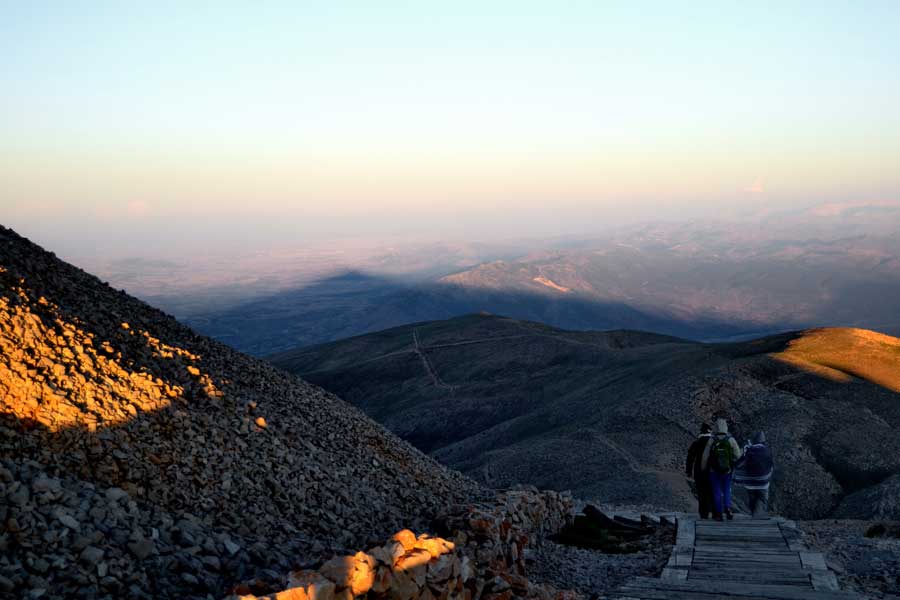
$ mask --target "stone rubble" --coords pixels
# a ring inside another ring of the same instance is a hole
[[[876,522],[865,520],[828,519],[816,521],[801,521],[797,524],[802,533],[802,542],[812,549],[825,554],[828,567],[835,572],[842,589],[859,592],[870,599],[900,600],[900,522]]]
[[[528,558],[540,550],[545,536],[560,529],[573,512],[568,495],[525,488],[492,493],[413,448],[338,398],[269,365],[191,331],[167,315],[110,287],[0,226],[0,598],[168,598],[213,600],[235,592],[308,600],[393,597],[405,600],[450,600],[573,599],[577,596],[530,580]],[[416,536],[409,529],[434,533]],[[397,531],[387,544],[377,544]]]
[[[542,543],[544,536],[564,526],[571,515],[573,503],[569,495],[523,488],[500,493],[493,501],[451,507],[433,523],[436,530],[446,532],[446,537],[434,537],[424,533],[417,536],[410,530],[402,530],[393,535],[386,543],[352,555],[336,556],[317,569],[291,572],[283,580],[281,589],[259,596],[251,594],[251,584],[239,585],[227,600],[323,600],[372,598],[399,600],[510,600],[514,598],[528,598],[538,600],[578,600],[579,594],[529,582],[525,561],[527,554]]]
[[[98,597],[147,586],[156,597],[217,597],[233,584],[249,577],[273,579],[286,570],[312,564],[332,554],[362,547],[405,527],[424,528],[443,506],[486,496],[477,484],[422,454],[338,398],[269,365],[191,331],[172,318],[60,260],[6,228],[0,227],[0,458],[8,475],[0,494],[0,589],[11,585],[35,596],[62,597],[77,589],[82,597]]]

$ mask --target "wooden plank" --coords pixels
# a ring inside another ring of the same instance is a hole
[[[692,566],[688,573],[688,578],[700,577],[705,578],[710,577],[725,581],[742,581],[746,579],[789,579],[803,581],[812,586],[810,577],[813,572],[809,571],[805,572],[799,569],[760,569],[750,570],[728,569],[717,566],[707,566],[703,568]]]
[[[618,600],[630,599],[645,600],[714,600],[724,597],[717,592],[709,592],[693,590],[663,590],[635,588],[624,591],[628,596],[613,596]],[[757,596],[735,595],[727,595],[728,600],[783,600],[778,596]]]
[[[724,522],[696,520],[697,527],[702,527],[708,529],[736,529],[755,530],[780,529],[784,531],[790,531],[777,524],[760,521],[734,522]]]
[[[695,535],[695,539],[701,539],[709,537],[713,537],[717,538],[724,537],[737,537],[753,539],[763,537],[779,538],[783,540],[787,538],[777,531],[747,531],[729,530],[710,531],[698,530]]]
[[[726,520],[718,521],[714,519],[698,519],[698,523],[706,524],[713,526],[771,526],[780,527],[784,524],[772,519],[762,519],[738,518],[733,520]]]
[[[813,590],[794,590],[787,592],[777,589],[763,595],[751,595],[740,593],[723,593],[716,591],[688,590],[677,589],[671,590],[640,588],[629,588],[621,590],[624,595],[612,596],[617,600],[715,600],[723,598],[730,600],[849,600],[857,598],[857,596],[842,595],[836,596],[822,596]]]
[[[615,598],[649,600],[711,600],[721,598],[732,600],[847,600],[860,598],[857,594],[839,591],[836,576],[828,569],[822,554],[809,551],[803,544],[801,536],[794,523],[779,518],[754,521],[743,519],[727,522],[706,521],[678,514],[676,545],[660,579],[636,578],[622,587]]]
[[[730,526],[720,527],[712,527],[701,525],[697,525],[695,529],[699,532],[704,533],[740,532],[745,533],[768,533],[780,535],[784,535],[784,532],[778,527],[753,528],[747,527],[734,527]]]
[[[717,580],[726,581],[765,580],[783,580],[800,581],[812,587],[810,572],[805,573],[801,570],[778,570],[774,569],[760,570],[730,570],[718,568],[699,568],[692,566],[688,573],[688,579],[701,578],[712,578]]]
[[[693,554],[697,558],[703,558],[711,560],[751,560],[764,562],[768,561],[775,562],[790,562],[795,563],[799,566],[804,565],[798,553],[769,553],[746,551],[732,551],[712,552],[696,549]]]
[[[812,573],[813,571],[802,569],[801,565],[786,563],[758,563],[727,561],[707,561],[695,559],[689,567],[694,571],[709,571],[713,570],[725,573],[729,572],[787,572],[791,571],[797,573]]]
[[[776,540],[785,545],[789,542],[782,535],[756,535],[728,534],[701,534],[694,537],[694,541],[698,543],[711,540],[727,540],[745,542],[751,542],[771,540]]]
[[[814,589],[810,576],[806,576],[787,573],[752,574],[748,573],[723,573],[712,571],[704,572],[691,569],[686,578],[689,581],[698,581],[727,582],[734,583],[741,582],[771,585],[785,585],[798,586],[810,589]]]
[[[748,541],[767,540],[778,540],[784,543],[789,542],[782,535],[775,533],[761,533],[751,534],[736,532],[724,532],[720,533],[698,533],[695,537],[695,541],[700,541],[712,539],[719,540],[744,540]]]
[[[717,593],[724,597],[730,597],[734,595],[744,595],[756,598],[775,597],[787,600],[805,600],[809,598],[821,598],[822,600],[859,598],[855,594],[844,592],[833,592],[797,589],[792,586],[774,586],[740,582],[688,581],[683,583],[671,582],[662,582],[657,579],[638,577],[624,586],[629,589],[639,589],[684,590]]]
[[[766,537],[778,537],[784,539],[785,536],[777,529],[773,530],[763,529],[765,530],[755,530],[723,529],[710,529],[696,528],[696,537],[713,536],[740,536],[757,537],[761,536]]]
[[[725,546],[734,546],[751,548],[771,546],[780,549],[789,549],[789,545],[782,539],[760,540],[753,542],[738,540],[723,540],[706,539],[702,540],[697,540],[693,547],[699,547],[706,546],[710,547]]]
[[[716,544],[715,546],[711,545],[705,549],[699,546],[694,546],[695,550],[700,550],[712,552],[727,552],[731,551],[744,552],[766,552],[772,554],[786,554],[798,556],[798,552],[791,551],[785,546],[772,550],[766,550],[756,545],[733,544],[731,548],[726,544]]]
[[[799,562],[779,561],[756,561],[736,559],[722,560],[715,560],[695,557],[689,566],[695,566],[699,568],[707,568],[712,567],[736,569],[746,570],[751,569],[790,569],[803,570],[802,566]]]
[[[701,549],[696,549],[693,553],[695,557],[710,560],[750,560],[778,562],[791,562],[801,566],[803,565],[798,553],[762,552],[755,552],[747,550],[728,550],[717,552]]]

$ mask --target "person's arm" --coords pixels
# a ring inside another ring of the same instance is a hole
[[[734,452],[735,462],[736,464],[743,456],[743,452],[740,446],[734,437],[731,437],[730,440],[731,446]]]
[[[712,438],[706,438],[706,442],[704,443],[701,462],[701,470],[706,470],[707,468],[710,450],[712,443]]]
[[[693,477],[693,468],[697,458],[697,448],[698,444],[695,440],[691,445],[688,452],[686,461],[685,466],[685,472],[688,477]]]

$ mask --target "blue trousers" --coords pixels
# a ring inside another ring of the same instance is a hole
[[[720,473],[710,470],[710,480],[711,484],[714,509],[715,514],[722,515],[724,511],[730,509],[731,505],[732,487],[732,473]]]

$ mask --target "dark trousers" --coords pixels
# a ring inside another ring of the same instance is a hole
[[[720,473],[710,470],[710,479],[712,486],[714,510],[716,515],[721,515],[725,512],[730,510],[731,506],[732,482],[732,473]]]
[[[695,479],[699,510],[699,516],[703,519],[708,519],[713,508],[712,486],[708,474],[704,473]]]
[[[768,515],[768,506],[769,490],[765,489],[761,490],[747,489],[749,508],[754,519],[755,518],[766,518]]]

